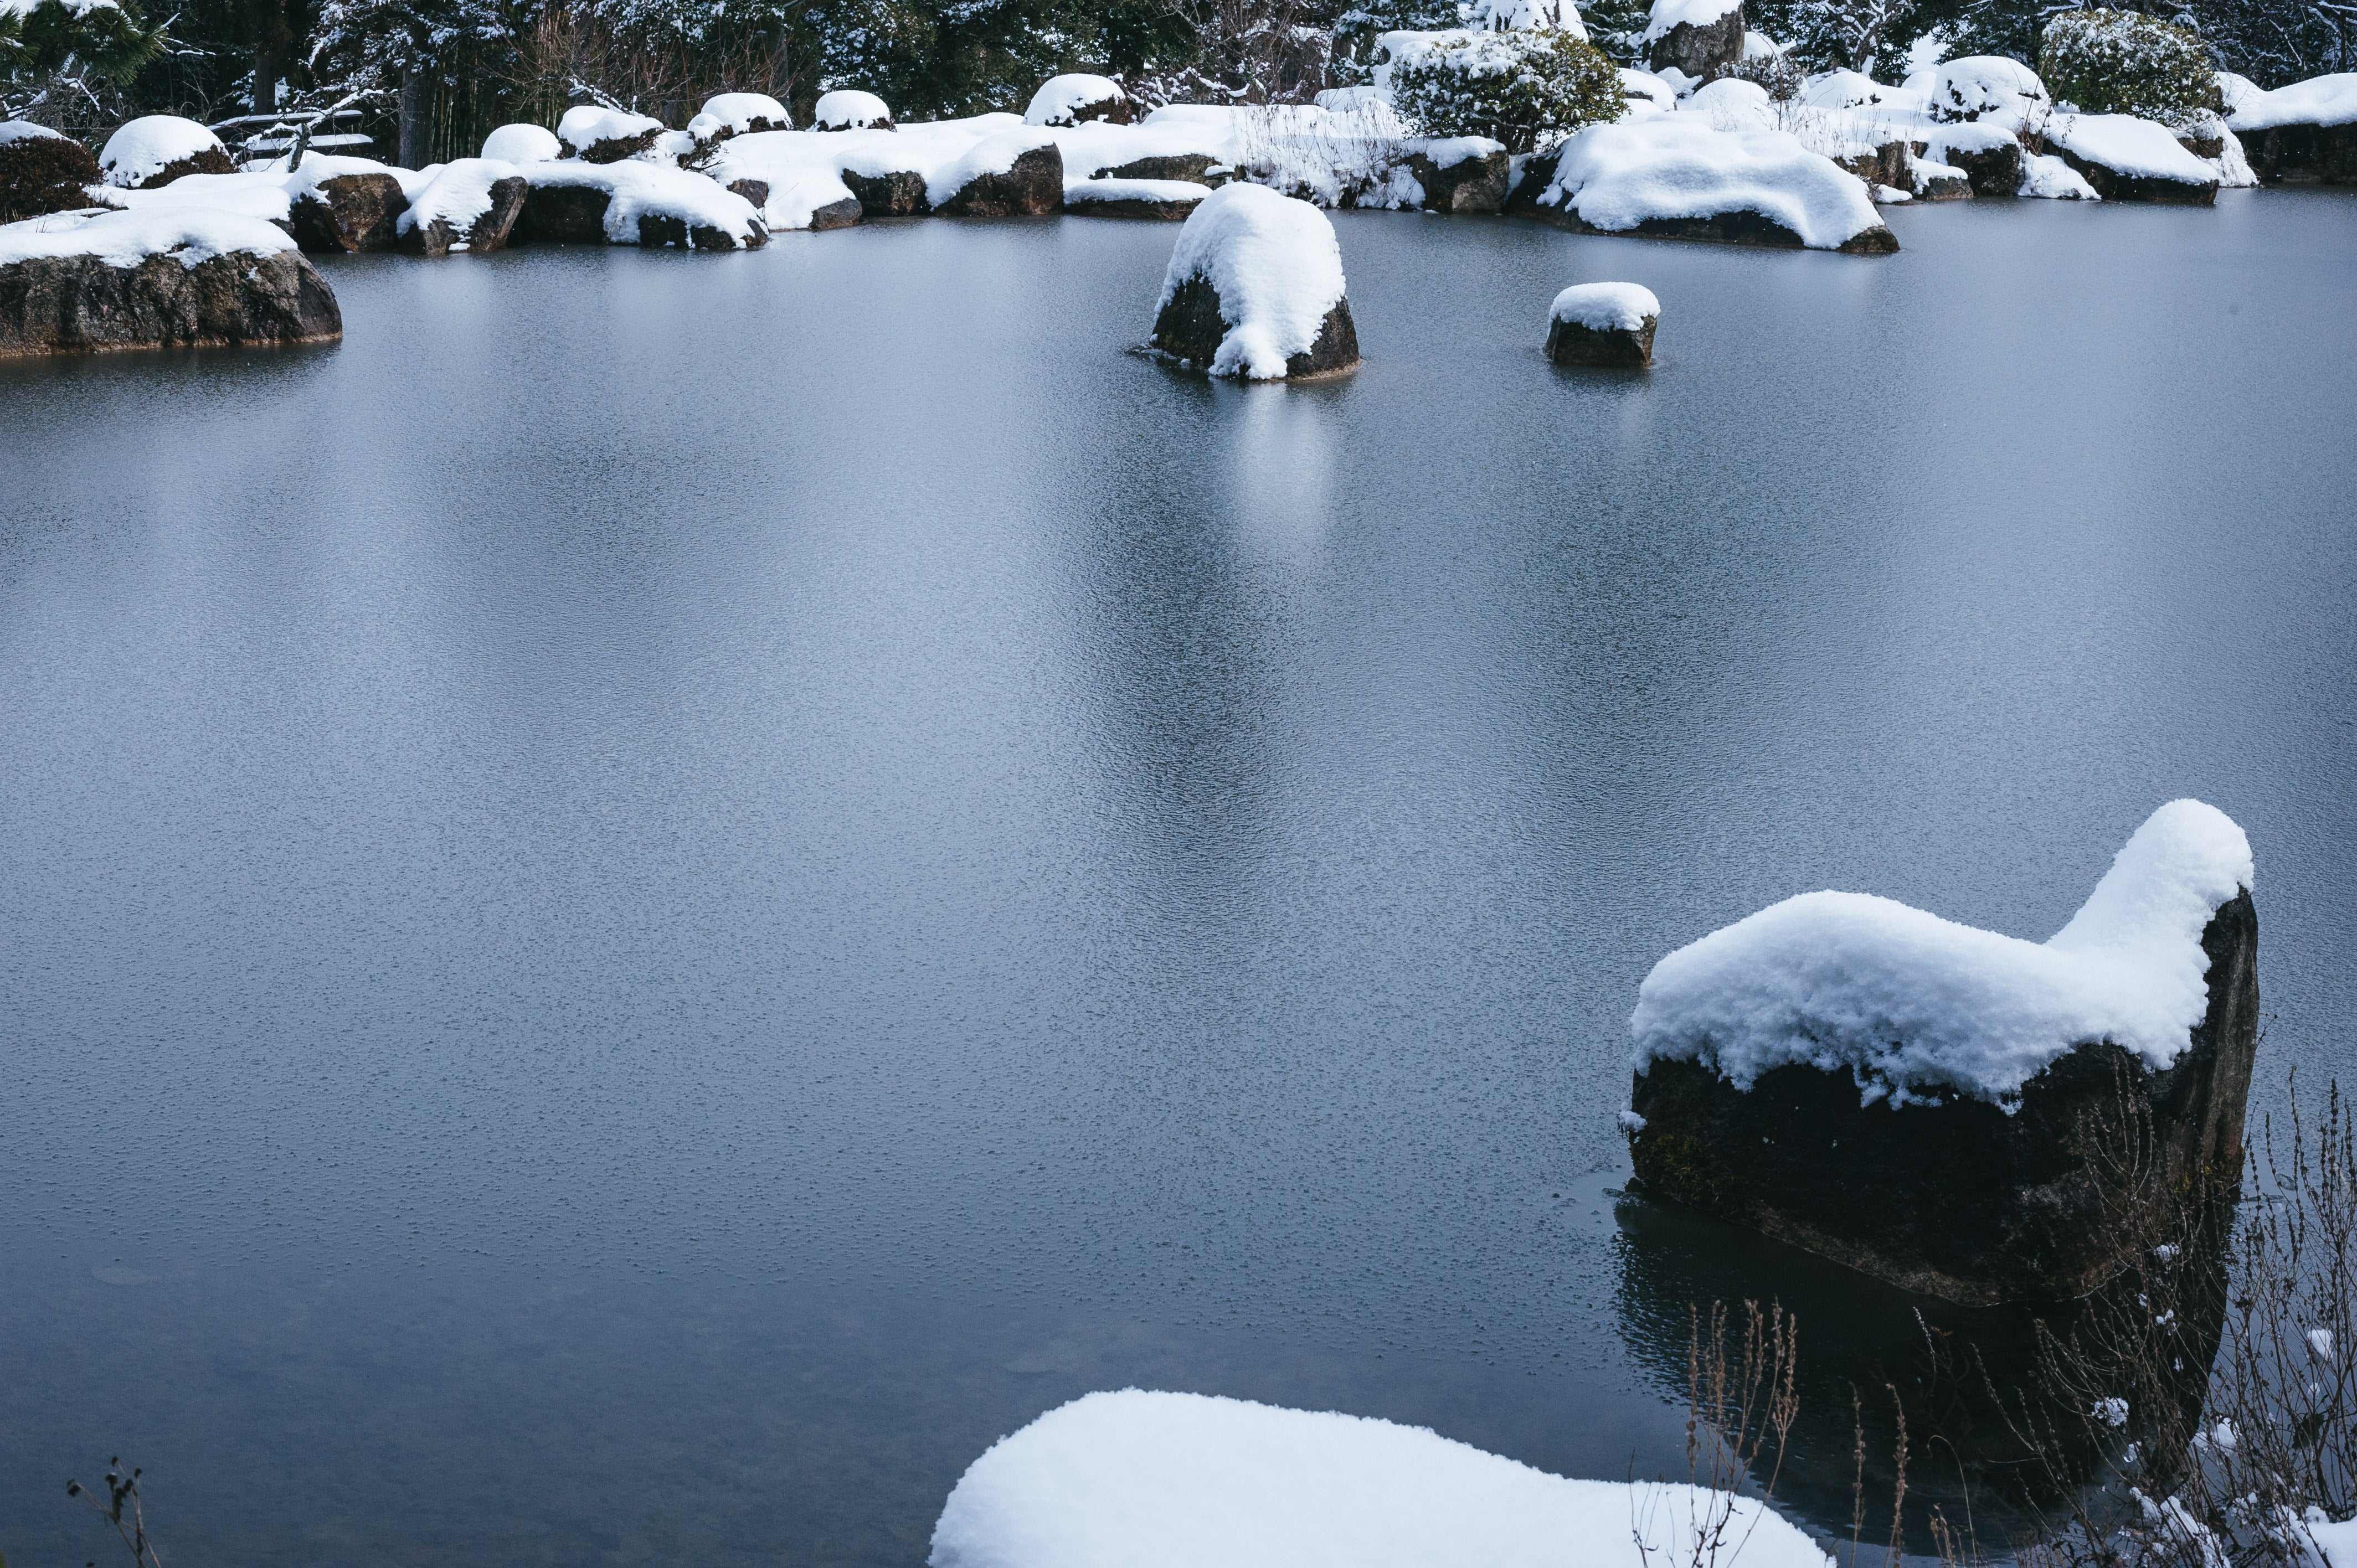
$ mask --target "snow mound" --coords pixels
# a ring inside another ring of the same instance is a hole
[[[1605,282],[1568,286],[1555,297],[1550,309],[1550,320],[1573,323],[1595,331],[1638,330],[1646,317],[1660,317],[1660,302],[1649,289],[1631,283]]]
[[[564,146],[555,134],[541,125],[519,123],[500,125],[487,135],[480,155],[483,159],[518,165],[555,159],[563,155]]]
[[[2224,114],[2230,117],[2265,96],[2267,92],[2248,78],[2235,73],[2222,70],[2214,73]]]
[[[195,121],[173,115],[148,115],[131,120],[113,132],[99,157],[105,184],[125,188],[137,186],[171,165],[210,150],[226,156],[226,150],[210,130]]]
[[[2229,114],[2230,124],[2238,131],[2255,131],[2290,124],[2340,125],[2357,123],[2357,73],[2344,72],[2318,77],[2274,90],[2244,96]]]
[[[1069,126],[1077,124],[1076,111],[1104,103],[1120,104],[1126,102],[1126,94],[1118,83],[1106,77],[1082,72],[1054,76],[1040,87],[1030,101],[1024,116],[1025,124],[1034,126]]]
[[[822,131],[861,129],[890,130],[895,127],[889,108],[882,99],[872,93],[855,90],[837,90],[823,94],[814,105],[813,128]]]
[[[1808,78],[1799,97],[1802,103],[1809,107],[1834,110],[1850,109],[1879,104],[1901,97],[1902,90],[1893,89],[1860,72],[1849,70],[1836,70]]]
[[[1652,72],[1622,66],[1619,71],[1623,95],[1628,101],[1632,112],[1652,113],[1674,111],[1679,106],[1676,90],[1660,76]]]
[[[2123,114],[2057,114],[2044,132],[2048,144],[2089,163],[2131,177],[2171,180],[2198,185],[2214,182],[2217,172],[2182,145],[2169,129],[2151,121]]]
[[[661,121],[644,115],[592,105],[578,105],[567,110],[559,121],[555,134],[564,147],[576,156],[605,142],[623,142],[665,130]]]
[[[1698,27],[1707,27],[1739,7],[1740,0],[1653,0],[1643,40],[1648,44],[1665,36],[1678,25],[1689,25]]]
[[[708,122],[712,128],[725,128],[732,134],[743,134],[756,130],[783,130],[791,129],[791,114],[784,105],[770,95],[753,92],[727,92],[709,98],[689,128],[695,129],[698,122]]]
[[[0,121],[0,146],[16,141],[38,138],[66,139],[62,134],[42,125],[20,120]]]
[[[1345,296],[1346,285],[1337,236],[1329,220],[1315,206],[1258,185],[1232,183],[1216,189],[1198,206],[1181,228],[1156,308],[1168,305],[1180,285],[1199,276],[1209,282],[1219,295],[1222,318],[1230,328],[1210,369],[1213,375],[1238,375],[1252,379],[1282,379],[1290,356],[1310,350],[1328,315]]]
[[[1723,129],[1774,127],[1775,114],[1772,101],[1765,89],[1756,82],[1732,77],[1716,79],[1695,90],[1686,102],[1687,109],[1709,115],[1714,125]]]
[[[1834,249],[1880,222],[1862,182],[1784,132],[1766,129],[1737,131],[1717,130],[1700,114],[1684,111],[1591,127],[1565,142],[1553,179],[1537,199],[1542,206],[1564,208],[1598,230],[1627,231],[1652,219],[1704,219],[1740,210],[1750,210],[1784,226],[1810,248]]]
[[[243,252],[267,256],[297,248],[289,235],[269,221],[235,213],[187,206],[172,208],[62,214],[0,225],[0,266],[31,259],[92,255],[115,267],[134,267],[151,255],[170,254],[187,269],[222,254]]]
[[[2099,200],[2100,196],[2083,177],[2059,156],[2052,155],[2024,155],[2023,177],[2017,195],[2023,198]]]
[[[1929,97],[1928,112],[1932,120],[1975,122],[1987,119],[2018,130],[2028,118],[2051,106],[2042,80],[2028,66],[2006,57],[1967,57],[1941,64],[1934,77]]]
[[[1091,1394],[1048,1412],[978,1457],[950,1494],[932,1537],[930,1568],[1635,1568],[1697,1560],[1698,1526],[1731,1507],[1726,1540],[1743,1542],[1742,1568],[1826,1568],[1829,1559],[1796,1527],[1753,1498],[1724,1498],[1690,1486],[1565,1479],[1422,1429],[1345,1414],[1286,1409],[1228,1398],[1133,1390]]]
[[[534,188],[588,187],[607,190],[611,198],[604,217],[605,233],[611,243],[640,244],[641,218],[673,218],[689,226],[716,229],[731,237],[737,249],[753,248],[767,240],[767,230],[750,203],[710,178],[673,166],[640,160],[594,165],[570,159],[521,169]]]
[[[1867,1101],[1888,1093],[1895,1103],[1951,1091],[2009,1106],[2030,1077],[2078,1044],[2108,1039],[2160,1070],[2177,1060],[2208,1005],[2201,932],[2215,910],[2254,882],[2251,850],[2243,831],[2217,809],[2190,799],[2164,804],[2136,832],[2074,918],[2043,945],[1961,925],[1883,897],[1827,891],[1793,897],[1666,956],[1645,979],[1631,1021],[1638,1070],[1655,1059],[1696,1059],[1748,1090],[1764,1072],[1792,1062],[1854,1073]]]
[[[405,234],[438,220],[446,220],[453,231],[463,235],[492,207],[491,186],[500,179],[518,177],[523,172],[514,165],[493,159],[459,159],[441,167],[413,199],[410,207],[396,220],[397,233]]]

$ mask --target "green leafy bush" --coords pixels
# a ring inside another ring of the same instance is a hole
[[[2089,113],[2131,114],[2179,129],[2222,108],[2212,59],[2199,38],[2190,30],[2133,12],[2094,9],[2059,13],[2046,24],[2041,38],[2039,70],[2052,98]]]
[[[1396,109],[1423,134],[1435,136],[1481,135],[1501,142],[1512,152],[1525,153],[1551,145],[1587,125],[1616,121],[1627,109],[1616,65],[1602,51],[1566,29],[1536,28],[1445,36],[1393,66],[1389,83]]]

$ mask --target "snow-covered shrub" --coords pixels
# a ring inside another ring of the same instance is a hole
[[[44,127],[14,121],[0,123],[0,224],[91,205],[83,188],[97,183],[101,174],[93,156],[81,144]]]
[[[1775,102],[1789,102],[1798,97],[1806,82],[1806,74],[1799,63],[1786,53],[1770,52],[1747,55],[1726,72],[1726,76],[1758,85]]]
[[[130,188],[155,188],[189,173],[223,174],[234,172],[234,165],[214,133],[197,122],[175,115],[151,115],[135,118],[118,128],[105,145],[98,159],[108,185]]]
[[[2040,40],[2040,72],[2052,95],[2088,113],[2129,114],[2175,127],[2187,126],[2222,107],[2212,61],[2199,38],[2188,29],[2134,12],[2097,9],[2060,13],[2047,23]]]
[[[1938,123],[1994,123],[2013,130],[2043,116],[2052,106],[2046,89],[2038,73],[2018,60],[1997,56],[1978,56],[1953,59],[1941,66],[1934,76],[1926,109],[1929,118]]]
[[[1535,29],[1448,36],[1391,68],[1390,89],[1400,113],[1424,134],[1433,136],[1480,135],[1495,139],[1519,154],[1555,143],[1588,125],[1616,122],[1627,109],[1618,66],[1595,46],[1566,30]]]

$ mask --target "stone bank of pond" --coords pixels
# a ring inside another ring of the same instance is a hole
[[[1664,951],[1796,890],[1855,887],[2030,938],[2054,930],[2157,801],[2194,794],[2244,824],[2261,865],[2262,1107],[2289,1065],[2341,1072],[2357,1015],[2350,402],[2357,203],[2269,189],[2197,212],[1987,202],[1890,214],[1906,249],[1882,261],[1581,237],[1505,220],[1337,214],[1365,365],[1350,379],[1286,388],[1212,385],[1122,352],[1145,336],[1172,231],[1073,220],[868,227],[728,258],[613,251],[328,260],[349,335],[333,349],[124,356],[0,368],[0,990],[10,1023],[0,1143],[0,1547],[27,1563],[96,1554],[60,1483],[117,1452],[147,1468],[151,1515],[175,1567],[397,1555],[463,1563],[913,1563],[952,1483],[991,1440],[1081,1391],[1138,1383],[1392,1417],[1573,1476],[1678,1468],[1685,1294],[1728,1281],[1839,1318],[1841,1293],[1614,1202],[1635,985]],[[1663,305],[1652,371],[1562,371],[1540,351],[1557,290],[1600,279],[1641,283]],[[1804,1504],[1848,1523],[1842,1454],[1813,1458]]]

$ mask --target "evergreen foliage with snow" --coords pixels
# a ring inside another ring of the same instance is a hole
[[[2054,99],[2092,113],[2121,113],[2185,129],[2222,108],[2213,65],[2198,37],[2185,28],[2130,11],[2093,9],[2059,14],[2047,23],[2040,40],[2040,72]]]
[[[1426,136],[1486,136],[1520,154],[1552,145],[1587,126],[1616,121],[1627,111],[1618,67],[1603,51],[1564,27],[1445,35],[1393,67],[1389,84],[1398,111]]]

